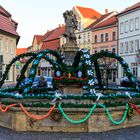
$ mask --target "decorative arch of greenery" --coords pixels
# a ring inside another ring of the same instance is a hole
[[[63,60],[59,52],[58,54],[58,51],[46,50],[45,50],[43,51],[38,53],[36,57],[33,61],[32,68],[31,66],[28,82],[27,80],[27,84],[25,84],[25,88],[23,92],[23,94],[25,94],[29,92],[31,88],[31,86],[35,77],[37,67],[42,58],[43,58],[52,64],[53,68],[56,69],[60,69],[62,71],[66,66],[63,62]],[[56,61],[52,59],[51,59],[45,55],[50,54],[56,57],[57,58]]]
[[[129,66],[128,65],[123,59],[123,58],[112,52],[105,51],[101,51],[101,52],[91,55],[91,59],[92,63],[94,63],[96,74],[97,77],[99,82],[100,83],[102,84],[101,78],[101,74],[99,68],[99,64],[97,60],[104,57],[108,57],[116,59],[121,65],[125,72],[127,77],[129,78],[130,82],[134,83],[132,86],[134,89],[137,88],[136,81],[133,75],[130,70]]]
[[[30,52],[28,53],[25,54],[25,53],[19,55],[12,59],[12,61],[7,65],[1,80],[0,83],[0,88],[1,88],[7,76],[11,66],[17,61],[21,59],[21,58],[33,56],[38,54],[34,52]]]
[[[19,78],[14,89],[15,90],[17,90],[19,86],[20,85],[24,75],[25,75],[25,73],[29,65],[36,57],[36,56],[37,55],[33,56],[27,60],[27,61],[23,67],[21,71],[20,77]]]
[[[20,89],[19,88],[19,84],[20,86],[21,82],[29,64],[33,62],[32,66],[30,70],[29,80],[28,81],[23,92],[23,94],[27,94],[30,90],[35,76],[37,67],[41,59],[45,59],[47,61],[51,64],[52,64],[54,70],[56,71],[58,70],[66,74],[70,72],[72,74],[76,77],[77,77],[77,72],[80,71],[81,71],[83,75],[82,76],[86,78],[87,78],[86,82],[88,86],[89,93],[93,94],[95,92],[94,77],[94,72],[93,67],[94,65],[95,69],[99,83],[101,83],[101,74],[99,70],[99,64],[97,60],[104,57],[108,57],[116,59],[122,66],[124,69],[126,73],[126,74],[131,82],[135,83],[134,87],[136,90],[136,82],[129,68],[127,63],[119,56],[111,52],[103,51],[100,52],[92,55],[90,55],[89,51],[85,49],[80,50],[82,51],[78,51],[74,59],[74,63],[73,63],[72,67],[68,68],[64,62],[60,52],[51,50],[45,50],[38,53],[33,52],[24,54],[22,54],[14,58],[6,68],[1,81],[0,82],[0,87],[2,86],[10,68],[16,61],[21,59],[22,58],[26,57],[30,57],[26,63],[23,67],[21,71],[21,74],[19,79],[14,90]],[[56,59],[56,60],[51,59],[46,55],[49,54],[53,55]],[[14,89],[9,89],[9,90],[13,90]],[[69,81],[65,81],[68,82],[69,83],[70,79]],[[73,81],[71,80],[71,82],[75,82]],[[81,82],[79,81],[78,81],[76,82]],[[85,85],[85,80],[84,83]],[[65,82],[63,83],[66,84]]]
[[[54,69],[55,70],[59,70],[65,73],[70,71],[72,73],[73,71],[74,75],[77,71],[82,71],[82,72],[86,71],[86,75],[87,81],[89,95],[66,95],[62,95],[62,99],[72,100],[70,99],[78,100],[80,101],[84,99],[93,100],[95,101],[97,98],[95,94],[94,96],[95,89],[97,89],[97,87],[95,87],[94,82],[94,71],[93,66],[95,66],[96,64],[95,70],[98,76],[100,73],[98,75],[99,69],[99,64],[97,60],[104,57],[110,57],[116,59],[122,66],[126,72],[126,74],[130,80],[130,81],[135,82],[135,80],[126,63],[122,58],[115,54],[110,52],[103,51],[93,55],[90,55],[89,51],[84,49],[80,50],[82,51],[77,52],[77,55],[75,56],[75,60],[72,67],[70,68],[69,68],[64,64],[63,59],[60,53],[56,51],[49,50],[45,50],[38,53],[29,53],[20,55],[13,59],[7,67],[3,77],[1,83],[5,81],[4,76],[6,79],[6,74],[7,74],[12,64],[13,64],[18,60],[21,58],[26,57],[30,57],[27,62],[23,67],[19,80],[15,88],[18,88],[21,83],[22,77],[25,73],[29,64],[33,63],[31,68],[30,71],[29,79],[27,83],[23,92],[23,95],[18,96],[20,95],[14,93],[10,93],[13,91],[13,88],[9,89],[0,90],[0,97],[3,98],[7,98],[26,99],[47,99],[52,100],[56,97],[53,93],[49,94],[45,93],[46,94],[42,94],[42,92],[34,94],[35,93],[29,94],[28,92],[31,88],[31,86],[35,76],[37,67],[42,58],[51,63]],[[124,98],[124,99],[128,98],[126,95],[122,94],[109,93],[111,94],[105,94],[100,98],[103,100],[110,99],[115,100],[113,99]],[[47,55],[47,54],[51,54],[56,57],[56,60],[50,59]],[[130,96],[135,97],[139,98],[140,97],[140,93],[138,91],[137,94],[132,95]],[[71,104],[71,106],[75,106],[76,103]],[[97,77],[100,79],[101,77],[102,76]],[[125,89],[124,89],[124,91],[129,91]],[[109,101],[107,104],[111,105],[110,104]],[[101,89],[99,88],[98,88],[99,91]],[[84,105],[84,107],[86,106],[88,105]],[[93,96],[90,95],[91,93]],[[132,91],[131,88],[130,91]],[[115,104],[118,105],[118,103]],[[67,106],[70,107],[70,105]]]
[[[1,88],[6,78],[11,66],[17,61],[21,59],[22,58],[26,57],[30,57],[26,63],[23,67],[21,71],[21,74],[19,78],[15,88],[11,88],[12,91],[18,89],[19,85],[20,85],[24,75],[27,69],[27,68],[32,61],[34,60],[34,63],[36,59],[41,58],[41,59],[44,58],[45,60],[50,62],[50,65],[51,63],[54,69],[60,68],[58,69],[62,70],[65,66],[66,67],[64,63],[63,64],[63,60],[61,54],[57,51],[49,50],[45,50],[38,53],[34,52],[32,52],[21,54],[19,55],[14,58],[13,59],[7,66],[0,82],[0,86]],[[49,58],[47,55],[47,54],[51,54],[56,58],[55,62],[54,60]]]
[[[23,67],[21,71],[21,73],[18,81],[16,85],[15,90],[17,90],[19,86],[20,85],[23,78],[23,75],[25,75],[25,73],[30,63],[32,63],[32,61],[37,57],[35,56],[33,57],[32,57],[29,59],[28,59],[26,63]],[[61,70],[61,65],[57,63],[56,64],[56,60],[55,62],[54,60],[49,58],[48,56],[45,56],[41,58],[44,59],[50,63],[53,67],[51,68],[56,69],[57,69],[58,66]]]

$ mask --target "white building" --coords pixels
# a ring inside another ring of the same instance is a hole
[[[140,77],[140,66],[137,60],[138,51],[140,48],[140,2],[132,6],[127,8],[123,11],[117,15],[118,19],[118,53],[128,64],[131,71],[135,77]],[[118,76],[119,80],[120,78],[125,76],[125,74],[123,70],[119,64],[118,66]]]

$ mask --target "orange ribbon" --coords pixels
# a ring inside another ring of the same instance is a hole
[[[20,107],[21,107],[25,114],[31,118],[35,119],[36,120],[41,120],[46,118],[51,114],[54,109],[56,105],[55,105],[52,107],[51,108],[48,113],[42,116],[38,115],[35,115],[31,114],[28,112],[27,111],[22,104],[23,103],[20,103]]]
[[[9,105],[4,109],[2,108],[2,104],[0,102],[0,110],[5,113],[6,112],[8,112],[6,111],[12,107],[16,106],[18,104],[13,104]]]

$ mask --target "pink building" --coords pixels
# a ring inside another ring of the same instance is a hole
[[[116,16],[112,16],[107,19],[103,21],[98,24],[95,25],[92,29],[92,52],[93,54],[99,52],[103,50],[106,51],[110,51],[116,53],[118,53],[118,46],[117,27],[117,20]],[[110,83],[116,83],[117,73],[117,61],[116,63],[115,59],[103,58],[99,60],[100,66],[102,66],[101,69],[102,75],[104,79],[104,82],[108,85]]]
[[[92,46],[93,54],[102,50],[110,51],[114,51],[112,52],[117,53],[118,49],[117,48],[118,44],[117,39],[117,18],[114,16],[111,17],[104,21],[94,26],[92,32],[93,39],[92,42]]]

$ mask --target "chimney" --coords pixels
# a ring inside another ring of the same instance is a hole
[[[58,27],[61,27],[61,24],[59,24]]]
[[[108,9],[105,9],[105,14],[109,13],[108,12]]]

